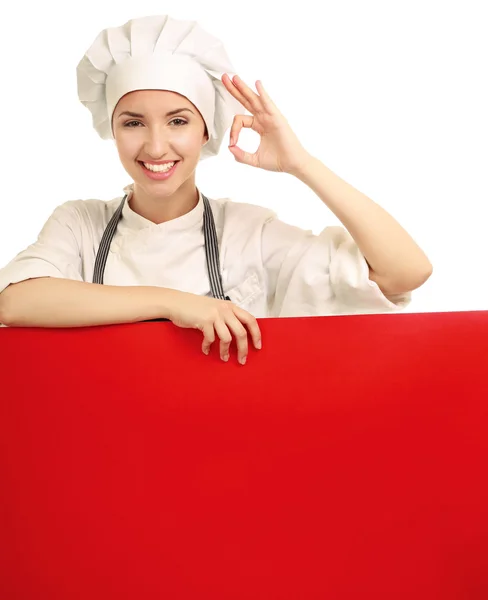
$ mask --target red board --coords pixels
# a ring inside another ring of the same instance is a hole
[[[346,317],[262,320],[263,350],[251,352],[247,366],[220,362],[215,348],[210,358],[200,354],[200,334],[164,322],[70,330],[0,329],[0,599],[5,600],[143,599],[282,600],[344,599],[487,600],[488,594],[488,312],[468,313],[380,315]]]

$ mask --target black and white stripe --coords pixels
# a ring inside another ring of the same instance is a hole
[[[102,238],[97,254],[95,262],[93,278],[93,283],[103,284],[103,280],[106,263],[111,243],[116,231],[120,217],[121,219],[123,209],[127,196],[125,195],[116,211],[110,220],[109,223],[104,232]]]
[[[220,268],[218,241],[213,215],[209,201],[206,197],[202,195],[204,204],[203,227],[207,268],[209,276],[211,293],[214,298],[221,299],[228,299],[224,293]]]

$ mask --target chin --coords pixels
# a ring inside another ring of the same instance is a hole
[[[145,182],[136,181],[137,186],[145,191],[145,193],[151,196],[162,198],[168,197],[174,194],[178,190],[181,185],[181,182],[151,182],[143,181]]]

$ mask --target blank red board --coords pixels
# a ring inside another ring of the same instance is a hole
[[[252,351],[245,367],[200,354],[200,334],[161,322],[96,328],[55,330],[7,328],[0,330],[0,599],[113,599],[311,600],[315,599],[480,600],[488,599],[488,312],[475,312],[262,320],[263,351]]]

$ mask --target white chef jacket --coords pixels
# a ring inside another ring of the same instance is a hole
[[[377,285],[369,279],[369,269],[364,257],[348,232],[342,227],[326,227],[319,236],[280,221],[273,211],[256,205],[232,202],[228,199],[209,199],[214,216],[220,251],[221,271],[224,291],[233,302],[258,318],[389,312],[403,308],[411,301],[409,293],[388,300]],[[129,286],[156,286],[176,289],[201,295],[210,295],[203,234],[203,200],[200,192],[198,205],[187,214],[167,222],[156,224],[135,213],[129,205],[133,184],[123,190],[129,194],[108,254],[103,284]],[[107,201],[93,199],[69,201],[57,207],[44,225],[36,242],[21,252],[0,271],[0,293],[10,284],[33,278],[49,276],[88,282],[92,281],[96,255],[103,233],[123,197]]]

